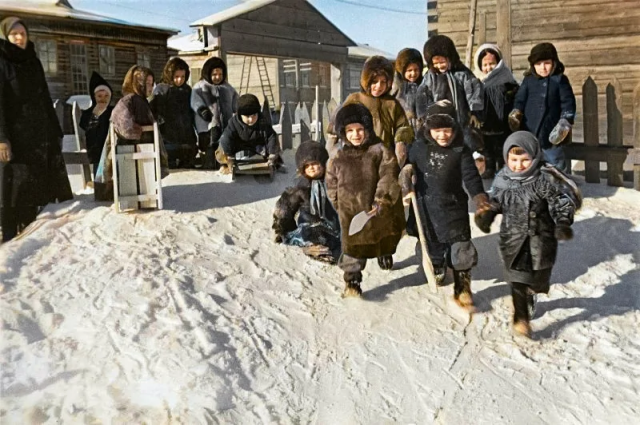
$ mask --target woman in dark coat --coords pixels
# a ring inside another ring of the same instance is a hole
[[[53,107],[42,65],[36,55],[33,42],[29,41],[26,26],[19,18],[9,17],[0,22],[0,201],[3,242],[13,238],[35,219],[39,208],[51,202],[68,200],[73,198],[61,150],[61,138],[63,134]]]
[[[168,154],[170,167],[191,168],[194,164],[197,142],[194,124],[194,113],[190,106],[192,88],[186,83],[190,74],[188,64],[183,60],[176,57],[169,60],[165,66],[163,73],[162,82],[155,87],[153,98],[150,103],[153,112],[158,122]]]
[[[81,117],[79,125],[85,132],[87,150],[90,161],[93,165],[94,176],[96,174],[106,139],[108,134],[111,115],[113,107],[110,103],[112,96],[112,90],[110,85],[98,73],[93,72],[90,82],[90,94],[92,102],[91,107],[83,111]]]

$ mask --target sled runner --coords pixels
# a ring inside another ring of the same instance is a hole
[[[159,135],[157,123],[152,126],[142,126],[142,132],[153,132],[154,138],[154,143],[145,143],[118,145],[117,138],[113,125],[110,126],[109,135],[111,139],[111,149],[113,169],[113,180],[114,204],[117,212],[136,210],[145,208],[162,209],[163,205],[161,179],[161,169]]]
[[[231,172],[232,180],[235,180],[236,175],[268,175],[270,180],[273,181],[275,173],[275,166],[269,163],[269,161],[264,156],[254,152],[245,150],[236,153]]]

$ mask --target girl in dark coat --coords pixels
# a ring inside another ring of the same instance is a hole
[[[462,134],[459,127],[452,116],[455,112],[451,109],[438,111],[428,116],[425,127],[414,144],[410,147],[408,165],[403,170],[401,179],[403,188],[410,188],[415,173],[415,191],[430,257],[439,285],[444,282],[447,264],[453,269],[454,281],[454,300],[463,307],[471,309],[473,304],[470,286],[471,282],[470,269],[477,264],[477,252],[471,240],[471,235],[468,211],[468,198],[465,188],[479,207],[487,203],[487,196],[470,150],[464,143]],[[411,208],[407,229],[410,235],[418,237],[415,217]]]
[[[362,271],[365,267],[368,258],[377,258],[380,267],[387,270],[393,267],[393,257],[405,226],[404,211],[398,179],[399,167],[393,151],[384,145],[381,139],[375,135],[372,116],[367,108],[359,104],[348,104],[339,110],[335,119],[336,129],[342,140],[343,145],[328,162],[326,176],[327,193],[338,214],[341,228],[342,254],[338,264],[344,272],[345,289],[342,296],[357,296],[361,294]],[[349,227],[354,215],[366,210],[372,217],[360,232],[349,236]]]
[[[176,57],[170,59],[165,66],[163,73],[162,82],[155,87],[150,105],[159,126],[168,155],[169,164],[170,168],[191,168],[194,164],[197,146],[197,141],[194,126],[194,113],[190,106],[192,90],[186,82],[190,76],[188,64],[182,59]]]
[[[296,152],[296,164],[299,176],[294,187],[286,189],[276,204],[273,226],[276,242],[296,246],[301,246],[306,255],[318,260],[335,264],[340,254],[340,230],[338,216],[328,198],[324,180],[326,163],[328,159],[328,152],[321,144],[313,141],[306,141],[301,144]]]
[[[530,69],[525,72],[525,77],[515,99],[514,109],[509,116],[510,125],[513,131],[520,130],[528,131],[534,134],[540,143],[546,161],[564,172],[569,172],[569,165],[566,160],[563,146],[559,146],[567,137],[573,124],[576,112],[576,100],[569,80],[564,73],[564,65],[559,61],[558,54],[554,45],[550,43],[540,43],[532,48],[529,58]]]
[[[501,52],[497,45],[491,44],[483,44],[477,49],[475,57],[475,65],[481,76],[484,93],[484,114],[482,130],[484,145],[483,154],[485,158],[486,169],[481,178],[493,178],[496,172],[504,166],[502,155],[502,147],[506,138],[511,133],[508,122],[508,115],[513,108],[514,100],[518,87],[517,83],[511,71],[503,60]]]
[[[407,118],[414,128],[414,133],[417,133],[416,112],[416,101],[418,88],[422,82],[424,66],[422,55],[418,50],[410,48],[406,48],[401,50],[398,54],[394,64],[395,72],[391,94],[395,96],[400,103],[404,110]]]
[[[73,197],[61,151],[61,138],[63,134],[53,107],[42,65],[36,55],[33,42],[29,41],[26,26],[19,18],[10,17],[0,21],[0,211],[3,242],[12,239],[36,218],[39,208],[51,202],[69,200]]]
[[[572,238],[571,226],[575,211],[581,207],[581,196],[575,184],[554,167],[544,163],[540,145],[532,133],[519,131],[509,136],[505,142],[503,152],[506,165],[496,176],[490,194],[490,204],[476,214],[476,223],[482,231],[489,234],[491,223],[497,214],[503,214],[500,230],[500,252],[505,272],[505,280],[511,284],[514,311],[513,322],[515,332],[529,337],[531,330],[529,323],[532,316],[536,293],[548,293],[552,268],[556,259],[558,241]]]
[[[201,72],[201,79],[193,87],[191,102],[191,106],[195,114],[195,123],[198,135],[199,150],[205,153],[205,168],[213,168],[217,167],[213,156],[219,145],[219,138],[237,111],[238,103],[238,95],[235,89],[228,83],[227,66],[221,58],[212,57],[205,62]]]
[[[461,61],[458,53],[453,42],[449,37],[442,35],[436,35],[429,38],[424,46],[424,57],[428,70],[418,91],[416,103],[416,112],[419,120],[425,121],[429,106],[435,102],[450,102],[456,110],[456,121],[464,133],[464,141],[471,150],[475,151],[482,147],[480,142],[471,131],[470,127],[479,128],[484,104],[484,96],[480,81],[474,75]]]
[[[93,166],[94,178],[97,171],[98,167],[109,129],[110,120],[113,109],[113,107],[110,103],[112,96],[112,90],[110,85],[97,73],[93,72],[90,81],[89,89],[92,102],[90,107],[82,112],[79,125],[85,132],[87,150],[89,159]]]

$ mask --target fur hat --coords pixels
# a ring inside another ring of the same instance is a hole
[[[261,108],[260,103],[256,96],[252,94],[244,94],[238,98],[237,111],[239,115],[249,116],[260,112]]]
[[[205,62],[202,69],[200,78],[212,84],[211,75],[212,71],[217,68],[222,69],[223,73],[223,78],[222,83],[226,82],[227,78],[227,67],[225,63],[221,58],[217,57],[211,57]]]
[[[528,58],[529,63],[533,66],[537,62],[545,60],[552,60],[556,62],[559,60],[557,51],[555,47],[552,43],[540,43],[533,47]]]
[[[317,162],[324,166],[328,160],[329,156],[328,152],[324,146],[317,142],[309,140],[301,143],[296,152],[295,156],[296,166],[300,174],[303,175],[306,164],[313,162]]]
[[[393,64],[389,60],[382,56],[371,56],[365,62],[361,74],[360,82],[362,90],[366,93],[370,95],[370,86],[374,79],[375,78],[382,75],[387,78],[387,92],[391,90],[393,79]]]
[[[457,66],[460,62],[460,58],[454,43],[450,38],[444,35],[434,35],[427,40],[424,46],[423,52],[425,61],[429,69],[433,68],[432,60],[434,56],[442,56],[446,58],[450,61],[452,67]]]
[[[340,108],[336,114],[335,123],[335,127],[338,134],[343,138],[344,138],[346,134],[345,130],[347,125],[357,123],[361,124],[370,135],[374,135],[373,118],[369,110],[364,106],[360,104],[349,104]]]
[[[456,124],[455,120],[452,116],[442,113],[435,114],[427,116],[426,124],[426,128],[430,130],[430,129],[451,128],[455,128]]]
[[[179,70],[185,70],[185,82],[188,81],[190,74],[189,66],[184,60],[178,57],[172,57],[166,64],[163,70],[162,81],[167,84],[174,85],[173,80],[174,73]]]
[[[424,64],[423,60],[422,55],[417,49],[409,48],[405,48],[399,52],[395,61],[395,71],[404,77],[404,73],[409,64],[417,64],[420,70],[421,75],[424,68]]]

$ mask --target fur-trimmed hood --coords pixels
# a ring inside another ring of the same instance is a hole
[[[417,49],[409,48],[405,48],[399,52],[395,61],[394,66],[396,73],[400,75],[404,80],[404,73],[409,64],[418,64],[420,71],[420,78],[414,83],[420,84],[422,80],[422,74],[424,70],[424,63],[422,55]]]
[[[304,177],[304,169],[307,164],[313,162],[318,162],[325,168],[329,157],[328,152],[324,146],[317,142],[313,141],[306,141],[301,143],[296,152],[295,157],[296,166],[299,174]]]
[[[432,60],[434,56],[442,56],[448,58],[452,71],[462,65],[459,54],[453,41],[448,37],[444,35],[434,35],[427,40],[423,49],[424,59],[429,70],[433,68]]]
[[[482,60],[487,53],[491,53],[497,56],[498,63],[503,60],[503,55],[497,44],[485,43],[478,47],[475,53],[474,58],[473,64],[474,68],[474,74],[481,79],[485,76],[482,71]]]
[[[387,81],[387,90],[383,95],[389,93],[392,87],[394,70],[392,62],[382,56],[371,56],[365,61],[361,74],[360,83],[362,91],[370,95],[370,86],[375,77],[382,75],[386,77]]]
[[[204,64],[201,73],[200,79],[203,79],[212,85],[211,75],[212,71],[217,68],[221,68],[223,71],[223,79],[221,83],[222,84],[226,82],[228,76],[226,63],[220,58],[216,57],[210,57]]]
[[[173,76],[176,71],[181,70],[185,70],[185,84],[189,80],[190,74],[190,70],[188,64],[182,59],[178,57],[172,57],[166,64],[163,70],[162,78],[162,82],[171,86],[174,86],[173,80]]]

